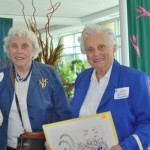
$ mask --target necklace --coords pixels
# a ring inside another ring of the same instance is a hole
[[[23,76],[20,76],[16,71],[16,80],[19,82],[26,81],[31,71],[31,68],[30,68],[27,73]]]

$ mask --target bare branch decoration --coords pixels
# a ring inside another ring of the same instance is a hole
[[[18,0],[22,6],[22,12],[27,28],[34,32],[37,36],[39,44],[42,50],[42,52],[38,55],[39,56],[35,59],[40,62],[44,61],[44,63],[49,64],[55,66],[56,66],[59,61],[60,60],[62,55],[63,45],[61,39],[59,39],[57,47],[54,50],[53,45],[53,38],[51,34],[50,33],[50,22],[52,17],[54,13],[58,8],[61,4],[62,3],[58,2],[57,3],[53,5],[52,2],[52,0],[50,0],[50,7],[51,7],[46,14],[47,20],[47,21],[44,28],[45,30],[46,35],[45,36],[45,42],[42,38],[42,36],[40,30],[38,28],[36,18],[36,8],[34,2],[34,0],[32,0],[33,13],[30,19],[27,21],[25,13],[25,8],[23,2],[20,0]]]

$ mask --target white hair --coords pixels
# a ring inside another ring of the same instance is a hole
[[[109,38],[109,40],[110,44],[115,45],[117,45],[116,41],[116,37],[111,29],[106,27],[101,26],[97,24],[88,24],[90,25],[86,25],[83,30],[82,33],[80,40],[80,45],[81,51],[84,55],[86,53],[85,50],[85,42],[87,37],[94,33],[100,32],[104,32],[108,34]]]
[[[5,52],[7,53],[8,57],[10,57],[9,54],[10,43],[11,41],[12,40],[17,37],[24,37],[28,39],[32,42],[33,49],[33,53],[32,57],[35,58],[38,56],[38,55],[42,50],[39,46],[38,40],[35,34],[31,31],[25,28],[21,27],[13,27],[9,30],[8,35],[8,36],[4,38],[4,43],[3,47]]]

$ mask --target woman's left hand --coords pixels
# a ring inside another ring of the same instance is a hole
[[[45,146],[46,150],[51,150],[51,149],[48,143],[46,142],[45,141]]]
[[[115,145],[113,146],[108,150],[123,150],[120,145]]]

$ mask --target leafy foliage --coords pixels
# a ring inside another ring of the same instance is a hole
[[[59,73],[63,84],[67,95],[70,100],[71,100],[72,96],[73,96],[74,88],[74,83],[77,76],[81,71],[87,67],[86,65],[87,64],[82,61],[83,60],[78,59],[77,60],[73,60],[70,65],[66,66],[58,66],[57,69]]]

